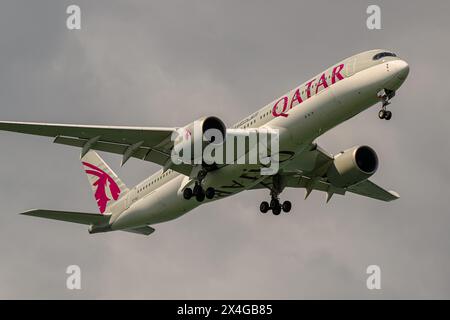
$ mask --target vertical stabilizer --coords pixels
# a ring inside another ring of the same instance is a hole
[[[104,214],[109,212],[108,208],[122,196],[124,196],[129,190],[126,186],[105,162],[96,152],[91,150],[81,159],[82,161],[83,167],[88,177],[89,182],[93,191],[100,213]]]

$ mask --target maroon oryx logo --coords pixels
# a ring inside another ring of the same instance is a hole
[[[99,168],[91,164],[86,162],[82,162],[84,166],[88,167],[90,169],[85,169],[85,172],[89,175],[93,175],[99,178],[93,183],[93,187],[96,187],[96,190],[94,194],[96,200],[100,211],[102,214],[105,212],[108,202],[112,200],[108,196],[109,193],[113,199],[116,200],[118,199],[121,192],[116,182],[105,172]],[[109,188],[108,192],[107,194],[107,188]]]

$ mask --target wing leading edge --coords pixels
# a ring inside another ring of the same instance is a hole
[[[122,165],[131,157],[151,162],[164,166],[170,161],[172,144],[171,136],[176,128],[152,127],[99,126],[83,125],[57,124],[45,123],[19,122],[12,122],[0,121],[0,130],[40,136],[53,137],[55,143],[78,147],[82,148],[82,156],[87,153],[90,149],[123,155]],[[189,175],[192,169],[189,165],[182,164],[173,167],[173,170]]]

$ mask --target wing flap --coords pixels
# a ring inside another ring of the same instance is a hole
[[[129,146],[130,145],[99,141],[95,143],[92,149],[111,153],[120,154],[124,154]],[[70,146],[82,148],[87,141],[87,139],[83,139],[61,136],[57,136],[54,141],[54,143]],[[133,152],[133,157],[141,159],[145,158],[146,154],[148,153],[150,149],[141,147]]]
[[[131,157],[150,162],[163,166],[168,162],[172,155],[154,148],[140,146],[132,152]],[[99,141],[94,144],[91,149],[111,153],[122,155],[125,154],[130,146],[125,144],[114,143],[101,141]],[[62,136],[57,136],[54,141],[54,143],[82,148],[88,140]],[[183,163],[170,168],[185,175],[189,175],[192,169],[192,166]]]

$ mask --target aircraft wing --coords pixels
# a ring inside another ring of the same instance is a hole
[[[100,126],[60,124],[0,121],[0,130],[42,136],[53,137],[55,143],[78,147],[82,148],[82,154],[91,149],[123,155],[122,164],[132,157],[151,162],[164,166],[167,164],[170,159],[172,145],[171,136],[175,128],[130,127],[116,126]],[[173,167],[172,169],[188,176],[191,171],[192,167],[188,165],[182,164]]]
[[[394,191],[388,191],[369,180],[365,180],[352,186],[345,188],[338,187],[333,185],[324,177],[333,160],[333,156],[321,148],[316,145],[312,145],[309,151],[304,152],[295,158],[285,167],[281,173],[281,182],[285,187],[298,188],[304,188],[306,191],[306,198],[313,190],[325,192],[327,195],[327,202],[335,194],[344,195],[348,192],[375,199],[383,201],[392,201],[400,198],[399,194]],[[258,189],[265,188],[272,189],[274,186],[273,178],[269,176],[251,189]]]

